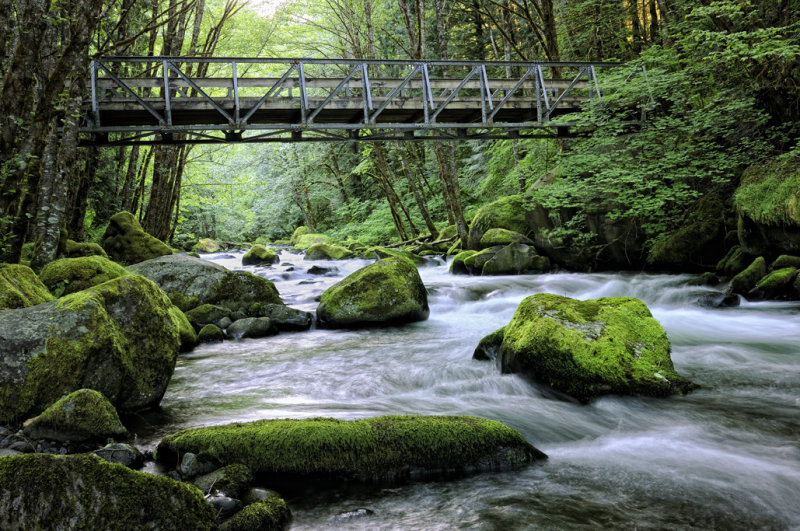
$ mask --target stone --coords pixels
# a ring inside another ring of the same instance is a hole
[[[514,243],[519,243],[532,246],[534,242],[519,232],[517,232],[501,228],[493,228],[486,231],[481,238],[479,244],[480,248],[486,248],[501,245],[505,246]]]
[[[173,305],[156,284],[138,275],[127,275],[56,300],[31,307],[5,311],[0,322],[0,422],[6,422],[38,414],[65,394],[84,388],[98,390],[119,410],[132,411],[155,406],[160,402],[172,375],[181,343],[180,332],[181,326]]]
[[[308,227],[304,226],[300,226],[295,229],[289,241],[291,245],[294,245],[300,237],[312,232]]]
[[[732,293],[716,292],[712,292],[701,296],[697,299],[696,304],[706,307],[714,308],[735,307],[741,305],[740,296]]]
[[[476,254],[479,251],[471,250],[465,250],[467,251],[462,251],[457,254],[456,255],[451,263],[450,269],[450,273],[455,274],[461,274],[465,275],[470,273],[465,264],[465,260]]]
[[[69,258],[75,258],[91,256],[100,256],[104,258],[108,258],[107,252],[98,244],[91,242],[76,242],[67,238],[64,250],[64,257]]]
[[[718,276],[714,273],[710,272],[706,272],[693,278],[688,280],[686,283],[687,286],[715,286],[719,284],[720,280]]]
[[[268,420],[183,430],[166,437],[158,445],[156,455],[158,461],[169,466],[188,452],[202,455],[220,465],[239,463],[247,466],[255,475],[273,478],[273,483],[300,481],[332,481],[340,485],[342,481],[400,483],[407,481],[520,468],[546,456],[534,448],[516,431],[497,421],[464,416],[387,416],[348,421],[328,418]]]
[[[525,235],[530,231],[526,212],[529,208],[524,197],[520,195],[514,195],[501,198],[480,208],[470,224],[470,229],[466,248],[478,250],[492,245],[481,246],[481,240],[489,229],[504,229]]]
[[[123,443],[111,443],[102,448],[94,451],[93,454],[106,461],[113,463],[117,463],[131,469],[137,469],[143,466],[145,458],[141,451],[129,444]]]
[[[278,333],[277,328],[272,323],[270,319],[266,317],[248,317],[248,318],[237,320],[228,327],[227,332],[228,337],[232,339],[259,338],[274,335]]]
[[[5,457],[13,457],[15,456],[24,455],[24,453],[16,450],[12,450],[7,448],[3,448],[1,449],[0,450],[0,458]]]
[[[226,328],[219,325],[224,318],[229,318],[232,312],[229,308],[224,307],[211,304],[202,304],[185,313],[190,324],[198,331],[208,324],[214,324],[221,328]]]
[[[277,290],[272,282],[264,278],[245,271],[231,271],[217,264],[185,255],[173,255],[160,257],[137,264],[128,268],[131,272],[144,276],[157,284],[182,311],[186,312],[203,304],[212,304],[225,307],[234,311],[243,310],[255,302],[263,303],[283,304]]]
[[[201,458],[192,452],[186,452],[183,456],[180,463],[177,468],[180,474],[185,477],[193,477],[214,471],[217,467],[205,457]],[[153,454],[155,459],[157,454]]]
[[[747,297],[752,300],[775,299],[794,299],[796,294],[792,286],[793,282],[798,276],[798,269],[794,267],[787,267],[772,271],[759,280],[755,287],[747,293]]]
[[[129,212],[123,211],[112,216],[103,237],[102,246],[110,258],[125,265],[134,264],[161,256],[172,254],[172,249],[161,241],[147,233],[143,230],[138,220]]]
[[[489,260],[484,263],[481,273],[483,275],[500,275],[517,274],[535,272],[544,272],[550,270],[550,263],[548,258],[538,255],[534,247],[523,243],[513,243],[503,247],[495,253]]]
[[[358,270],[329,288],[322,294],[317,311],[318,322],[321,327],[336,328],[345,328],[369,325],[397,324],[425,320],[429,314],[426,289],[414,264],[406,259],[395,257],[383,259]]]
[[[246,505],[271,498],[281,498],[281,495],[277,492],[273,490],[259,487],[255,487],[248,490],[243,496],[242,500]]]
[[[270,265],[279,261],[278,254],[263,245],[256,244],[252,246],[250,250],[242,257],[242,265]]]
[[[308,274],[315,275],[322,275],[335,274],[339,270],[334,267],[324,267],[315,265],[310,267],[307,271]]]
[[[492,361],[496,360],[498,352],[502,344],[505,332],[505,327],[502,327],[482,338],[473,353],[473,359],[481,361]]]
[[[54,298],[47,288],[30,268],[23,265],[2,263],[0,267],[0,310],[23,308],[40,304],[53,300]]]
[[[107,462],[92,455],[56,456],[41,453],[0,459],[0,529],[178,529],[209,530],[217,528],[213,507],[205,501],[200,491],[194,487],[165,477],[131,470],[121,465]]]
[[[122,276],[130,274],[124,267],[101,256],[87,256],[76,258],[67,258],[56,260],[45,265],[39,276],[42,281],[51,293],[57,297],[77,292]]]
[[[218,518],[224,519],[229,517],[241,509],[242,505],[240,500],[219,494],[215,494],[206,497],[206,500],[211,504],[218,516]]]
[[[314,233],[307,233],[299,235],[293,242],[294,248],[298,250],[306,250],[313,245],[319,243],[331,243],[331,239],[327,235]]]
[[[122,424],[115,408],[101,393],[90,389],[79,389],[58,400],[39,415],[25,423],[24,432],[32,439],[45,439],[61,441],[83,441],[91,439],[119,438],[127,435],[127,431]]]
[[[225,330],[234,322],[230,317],[222,317],[224,318],[220,319],[217,325],[220,329]]]
[[[301,331],[308,330],[311,326],[313,322],[313,315],[309,312],[296,309],[284,305],[274,304],[266,304],[262,306],[261,316],[268,317],[274,326],[280,331]]]
[[[325,243],[316,243],[307,248],[304,260],[339,260],[352,258],[355,254],[345,247],[337,245]]]
[[[213,324],[207,324],[199,331],[198,336],[198,340],[200,343],[215,342],[219,342],[224,340],[224,335],[222,330],[217,326]]]
[[[422,258],[408,251],[383,247],[373,247],[368,249],[368,253],[379,259],[394,257],[397,258],[404,258],[413,262],[416,266],[425,265],[425,260]]]
[[[524,374],[582,402],[607,394],[662,396],[690,391],[694,385],[674,370],[670,354],[671,349],[665,331],[639,299],[624,297],[603,298],[583,301],[551,294],[538,294],[526,298],[520,303],[511,321],[505,328],[498,354],[499,363],[503,372]]]
[[[763,278],[766,274],[766,263],[763,257],[758,257],[743,271],[736,275],[729,283],[727,288],[727,292],[745,295],[756,286],[759,280]]]
[[[755,257],[746,254],[740,246],[736,245],[730,249],[726,255],[717,263],[716,272],[721,275],[727,277],[732,277],[745,270]]]
[[[191,251],[198,253],[215,253],[220,251],[220,247],[218,243],[212,239],[208,238],[203,238],[198,240],[198,242],[193,245]]]
[[[222,524],[220,528],[223,531],[252,531],[256,530],[275,531],[279,531],[287,528],[291,520],[292,516],[290,511],[284,500],[280,498],[270,498],[265,500],[252,503],[246,506],[229,520]]]
[[[464,259],[464,266],[469,273],[475,275],[481,275],[485,264],[494,258],[497,253],[504,247],[500,246],[493,246],[477,252]]]
[[[222,493],[233,498],[240,498],[245,495],[250,485],[254,479],[252,472],[245,466],[237,463],[234,463],[195,478],[192,483],[207,495],[213,491]]]
[[[793,267],[800,270],[800,256],[784,255],[779,256],[770,266],[770,270],[772,271],[789,267]]]
[[[191,350],[199,344],[199,340],[198,335],[194,328],[190,323],[186,316],[180,309],[173,305],[170,310],[173,320],[177,324],[180,338],[180,352],[187,352]]]

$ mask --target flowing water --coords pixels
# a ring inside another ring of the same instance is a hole
[[[337,491],[312,491],[287,499],[294,516],[292,529],[711,529],[800,529],[800,304],[744,302],[739,308],[709,309],[695,303],[708,289],[685,287],[686,276],[631,274],[556,274],[497,277],[452,277],[441,260],[419,269],[429,293],[430,317],[427,321],[394,328],[347,331],[312,330],[259,339],[206,344],[181,357],[162,404],[163,410],[139,441],[152,446],[165,434],[185,427],[269,418],[332,417],[350,419],[389,414],[466,414],[498,420],[520,431],[532,444],[549,455],[548,461],[518,471],[389,488],[372,487]],[[583,299],[605,296],[633,296],[644,300],[670,336],[676,370],[702,387],[689,395],[668,398],[606,397],[584,405],[560,397],[518,375],[502,375],[493,363],[471,360],[472,351],[484,335],[508,323],[522,298],[542,291]],[[356,260],[304,262],[301,255],[282,253],[281,265],[268,268],[241,268],[241,255],[207,257],[231,269],[247,269],[274,281],[287,305],[313,312],[324,289],[368,262]],[[305,273],[312,264],[337,268],[329,277]],[[375,514],[349,519],[341,514],[363,507]]]

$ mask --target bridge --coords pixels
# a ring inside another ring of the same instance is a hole
[[[576,124],[555,118],[581,110],[581,106],[602,93],[597,71],[620,66],[620,63],[424,61],[341,59],[287,59],[176,57],[105,57],[91,62],[90,99],[85,100],[81,129],[83,145],[109,145],[262,142],[401,140],[515,138],[572,135]]]

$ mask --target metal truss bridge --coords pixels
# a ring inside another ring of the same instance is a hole
[[[107,57],[92,61],[90,86],[92,98],[84,102],[84,117],[81,125],[82,145],[330,141],[347,141],[512,138],[570,135],[574,124],[553,118],[581,110],[581,105],[602,94],[597,71],[620,66],[620,63],[423,61],[168,57]]]

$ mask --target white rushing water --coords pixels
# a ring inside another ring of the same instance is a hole
[[[686,276],[631,274],[556,274],[503,277],[452,277],[442,261],[419,269],[429,293],[430,319],[402,327],[346,331],[314,330],[258,339],[202,345],[181,359],[162,403],[163,411],[141,440],[153,446],[162,435],[184,427],[260,419],[326,416],[348,419],[390,414],[467,414],[498,420],[520,431],[530,442],[550,456],[547,461],[520,471],[388,488],[352,488],[340,491],[311,491],[287,499],[294,514],[292,529],[597,529],[800,529],[800,304],[744,302],[739,308],[707,309],[695,303],[709,289],[685,287]],[[508,323],[522,298],[540,291],[583,299],[610,296],[634,296],[644,300],[670,336],[676,370],[702,387],[689,395],[666,398],[606,397],[584,405],[558,397],[521,376],[501,374],[494,364],[470,359],[481,337]],[[313,312],[324,289],[368,262],[359,260],[303,262],[302,255],[281,254],[281,265],[268,268],[241,268],[241,254],[207,256],[230,269],[247,269],[273,280],[287,305]],[[338,269],[332,276],[312,276],[305,271],[314,264]],[[335,515],[364,507],[376,514],[345,520]]]

